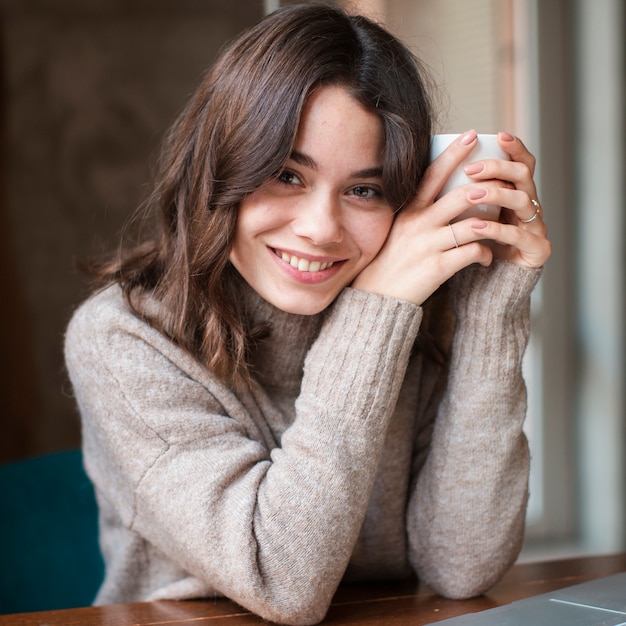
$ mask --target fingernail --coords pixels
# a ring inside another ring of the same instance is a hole
[[[470,175],[474,175],[484,170],[484,166],[485,167],[483,163],[473,163],[465,166],[464,169],[465,174]]]
[[[504,141],[512,141],[516,138],[515,137],[507,132],[500,132],[499,134],[501,139]]]
[[[471,222],[470,225],[473,229],[482,229],[487,228],[488,224],[486,221],[480,220],[481,221],[476,220]]]
[[[486,189],[482,189],[478,188],[480,189],[475,189],[471,190],[468,194],[469,199],[473,200],[477,200],[483,198],[487,195],[487,191]]]
[[[459,137],[459,142],[464,145],[468,145],[475,141],[477,137],[477,134],[475,130],[471,130],[461,135],[460,139]]]

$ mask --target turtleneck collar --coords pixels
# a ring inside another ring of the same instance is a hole
[[[270,332],[268,337],[260,341],[251,359],[254,377],[265,387],[280,388],[286,391],[297,392],[301,382],[304,361],[311,345],[317,336],[324,318],[324,312],[311,316],[291,314],[277,308],[263,298],[246,283],[241,288],[243,306],[253,327],[269,324]]]

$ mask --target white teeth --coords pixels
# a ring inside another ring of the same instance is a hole
[[[307,272],[316,272],[325,270],[332,266],[334,262],[326,262],[312,261],[294,256],[282,251],[277,251],[277,255],[284,261],[300,271]]]

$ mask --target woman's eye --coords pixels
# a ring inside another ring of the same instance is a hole
[[[295,173],[289,170],[284,170],[277,175],[277,180],[282,183],[288,185],[295,185],[300,183],[299,179]]]
[[[382,194],[380,190],[374,187],[369,186],[365,185],[360,185],[351,189],[350,193],[355,196],[359,198],[368,199],[373,199],[381,196]]]

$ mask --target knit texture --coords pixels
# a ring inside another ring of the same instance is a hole
[[[314,624],[322,620],[340,581],[406,577],[412,570],[435,591],[453,598],[484,593],[513,563],[522,542],[530,456],[522,429],[526,403],[520,364],[528,337],[530,294],[541,272],[498,261],[490,268],[470,267],[450,281],[451,297],[458,322],[442,343],[450,346],[449,367],[428,356],[418,335],[425,310],[406,302],[347,288],[327,311],[317,316],[296,316],[279,311],[249,290],[241,301],[255,321],[270,321],[273,331],[254,356],[255,386],[250,392],[235,394],[186,352],[128,310],[118,285],[90,297],[75,313],[66,334],[66,361],[82,418],[85,466],[96,490],[100,511],[101,544],[107,573],[96,604],[223,595],[267,619],[285,624]]]

